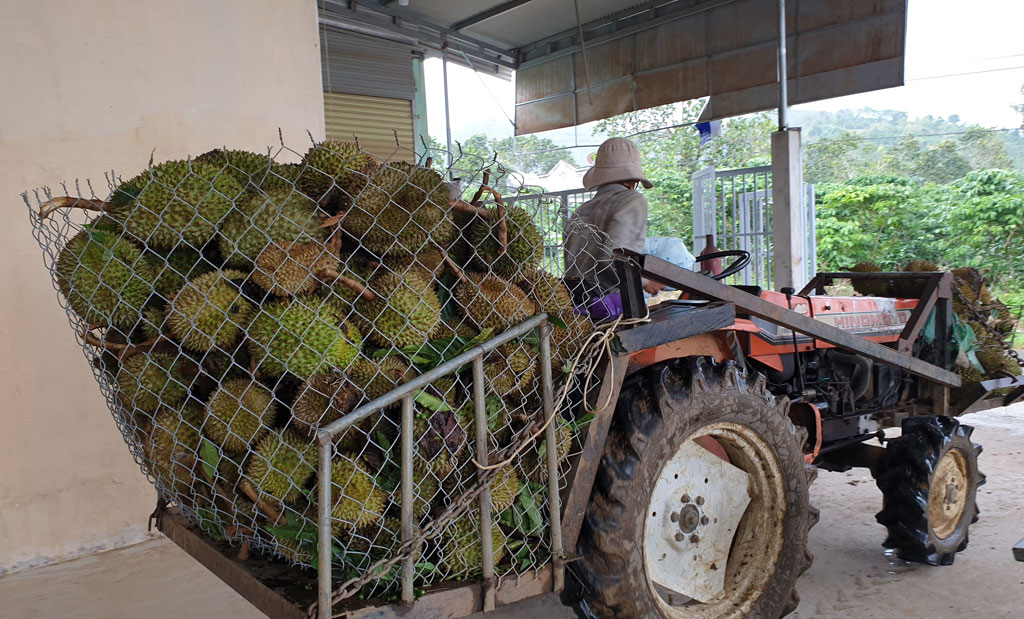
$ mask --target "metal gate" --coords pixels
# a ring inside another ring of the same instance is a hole
[[[717,247],[721,250],[741,249],[751,253],[751,262],[744,270],[728,279],[728,283],[760,286],[767,289],[774,289],[772,221],[773,208],[771,166],[761,166],[719,172],[713,167],[707,167],[692,175],[693,195],[693,253],[698,256],[706,244],[706,235],[711,234]],[[816,241],[814,195],[814,186],[804,183],[803,200],[800,206],[805,222],[805,254],[807,258],[807,280],[816,273]]]

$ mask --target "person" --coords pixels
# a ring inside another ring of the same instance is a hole
[[[619,247],[642,253],[645,245],[648,206],[645,197],[635,189],[640,185],[648,189],[653,186],[643,173],[639,149],[633,142],[624,138],[610,138],[601,144],[597,152],[594,165],[583,177],[584,189],[596,190],[594,197],[579,207],[571,216],[565,227],[564,252],[565,272],[563,277],[573,294],[574,302],[596,321],[618,317],[623,312],[617,272],[613,265],[613,250]],[[644,281],[644,291],[654,295],[665,287],[656,282]]]
[[[658,236],[646,237],[643,253],[659,258],[687,270],[693,270],[696,263],[695,258],[682,240],[676,237]],[[676,290],[669,286],[665,286],[663,290],[667,292]],[[645,298],[649,299],[652,295],[645,290]]]

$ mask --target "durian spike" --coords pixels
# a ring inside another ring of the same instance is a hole
[[[341,284],[351,289],[352,291],[357,293],[357,297],[362,296],[371,302],[375,302],[379,298],[373,291],[361,283],[351,278],[345,276],[332,269],[323,269],[316,274],[328,284],[336,282]]]
[[[77,208],[85,210],[100,212],[104,212],[109,203],[94,199],[79,198],[68,196],[60,196],[47,201],[40,206],[39,215],[40,219],[45,219],[53,212],[61,208]]]
[[[269,516],[272,522],[277,526],[284,526],[286,523],[281,513],[264,499],[247,479],[241,479],[238,484],[239,489],[262,511]]]

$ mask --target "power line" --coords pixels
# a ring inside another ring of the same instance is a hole
[[[927,76],[912,78],[908,78],[904,81],[910,82],[965,76],[990,73],[997,72],[1024,69],[1024,66],[1016,66],[1012,67],[1006,67],[963,72],[939,75]]]

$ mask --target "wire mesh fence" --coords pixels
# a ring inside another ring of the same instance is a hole
[[[508,173],[495,162],[437,153],[415,164],[373,156],[352,143],[327,140],[302,153],[283,147],[271,155],[219,149],[191,159],[154,164],[127,180],[111,175],[103,197],[89,184],[26,192],[37,241],[86,356],[130,451],[162,497],[210,535],[314,571],[327,565],[334,580],[358,580],[363,597],[397,595],[401,566],[387,563],[403,547],[417,587],[479,576],[490,562],[497,578],[535,569],[552,561],[551,495],[565,480],[549,478],[548,453],[555,453],[556,474],[580,448],[579,435],[587,420],[565,406],[555,412],[549,435],[533,432],[545,422],[544,358],[548,338],[539,325],[488,349],[485,343],[540,313],[548,315],[553,390],[571,388],[568,364],[593,328],[559,277],[555,257],[544,252],[562,233],[565,211],[523,191],[506,202],[490,180]],[[317,432],[369,405],[373,410],[330,439],[327,462],[318,457]],[[373,407],[372,403],[428,373],[432,376],[399,404]],[[459,166],[465,191],[445,182],[441,162]],[[412,531],[437,530],[409,551],[409,515]],[[500,455],[509,462],[483,476],[479,464]],[[479,362],[433,371],[475,350]],[[331,502],[320,513],[318,486],[329,483]],[[490,544],[483,543],[481,520],[492,522]],[[329,512],[329,538],[317,519]],[[412,472],[403,489],[403,466]],[[487,508],[474,499],[489,495]]]

